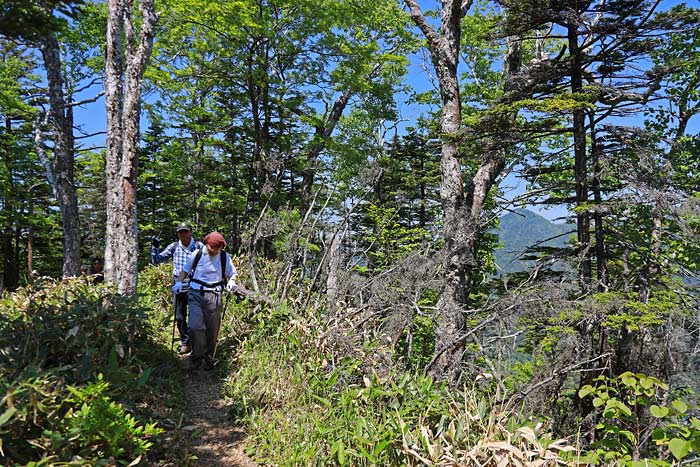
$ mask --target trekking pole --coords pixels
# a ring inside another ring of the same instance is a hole
[[[173,351],[174,344],[175,338],[175,332],[177,317],[177,294],[173,292],[173,308],[174,312],[173,319],[172,333],[171,340],[171,351]]]
[[[174,350],[175,332],[176,323],[174,318],[173,323],[172,333],[171,340],[171,351],[173,351]]]
[[[232,293],[232,291],[228,291],[226,297],[224,301],[224,305],[222,311],[221,321],[221,325],[223,325],[227,306],[229,302],[230,297]],[[218,343],[219,339],[217,338],[215,345],[214,351],[211,359],[215,358],[216,352],[218,347]]]

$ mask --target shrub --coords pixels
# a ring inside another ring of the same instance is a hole
[[[174,392],[172,381],[164,376],[175,367],[167,363],[173,360],[153,338],[153,330],[142,302],[118,296],[105,286],[95,286],[77,279],[58,283],[47,281],[4,296],[0,300],[0,461],[1,465],[137,465],[152,448],[152,439],[161,432],[149,418],[172,396],[164,397]],[[151,378],[156,372],[160,378]]]
[[[583,460],[593,465],[612,464],[622,467],[670,466],[675,465],[675,461],[697,460],[700,452],[700,420],[697,416],[697,408],[692,408],[681,398],[675,398],[668,404],[668,385],[656,378],[639,373],[626,372],[617,377],[598,376],[594,381],[596,385],[585,385],[579,391],[579,398],[591,397],[593,405],[598,410],[599,422],[596,426],[596,441]]]

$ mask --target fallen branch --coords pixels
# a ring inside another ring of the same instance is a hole
[[[242,285],[237,285],[232,291],[239,299],[243,300],[247,299],[248,300],[256,305],[263,304],[272,305],[272,301],[269,297],[264,294],[255,292],[248,289]]]

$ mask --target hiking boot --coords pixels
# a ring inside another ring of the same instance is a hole
[[[190,353],[191,351],[192,350],[190,345],[186,343],[182,343],[179,349],[179,353],[182,355]]]
[[[209,371],[214,370],[214,365],[212,361],[208,358],[204,358],[201,363],[200,367],[202,370]]]
[[[203,368],[203,359],[200,358],[194,359],[190,355],[187,359],[187,367],[186,367],[188,370],[195,371],[199,370]]]

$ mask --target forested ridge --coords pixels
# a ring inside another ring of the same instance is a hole
[[[700,72],[700,10],[693,2],[642,0],[446,0],[439,2],[408,0],[225,1],[193,0],[0,0],[0,261],[0,466],[226,465],[197,457],[198,430],[184,390],[195,391],[202,372],[186,370],[173,348],[172,265],[151,265],[152,237],[174,242],[179,223],[189,223],[197,240],[213,230],[222,233],[239,274],[237,293],[225,293],[222,328],[210,378],[222,396],[222,425],[247,435],[239,446],[258,465],[417,466],[700,466]],[[84,270],[93,256],[104,260],[104,283],[98,284]],[[556,225],[539,222],[533,212],[562,213]]]

